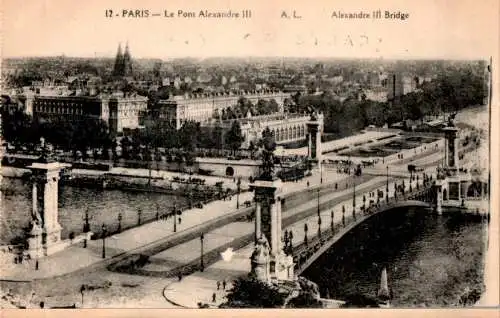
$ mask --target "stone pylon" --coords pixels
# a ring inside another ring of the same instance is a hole
[[[60,172],[65,166],[57,162],[37,162],[28,167],[32,172],[32,228],[28,242],[30,251],[38,250],[37,256],[45,256],[53,254],[59,251],[64,247],[61,244],[61,227],[58,221],[58,182],[60,178]],[[39,255],[41,247],[43,251],[43,255]]]
[[[282,232],[281,205],[280,195],[282,191],[282,184],[281,180],[277,179],[271,181],[257,180],[250,186],[255,192],[256,209],[255,214],[255,229],[256,251],[254,255],[259,257],[259,270],[252,269],[256,277],[266,277],[262,274],[267,267],[263,262],[264,252],[260,251],[263,250],[262,242],[266,242],[268,251],[267,262],[269,266],[269,279],[282,280],[294,280],[294,275],[293,270],[294,266],[292,257],[284,254],[283,249],[281,236]],[[257,259],[255,259],[255,264],[257,264]]]
[[[445,156],[446,168],[456,173],[459,169],[459,156],[458,152],[459,146],[458,132],[458,128],[454,127],[447,127],[443,129],[445,133]]]
[[[314,161],[321,163],[322,157],[322,148],[321,137],[323,126],[322,115],[315,115],[311,117],[311,121],[307,122],[308,136],[308,159]]]

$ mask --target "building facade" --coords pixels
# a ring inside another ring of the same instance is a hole
[[[415,91],[417,88],[419,80],[418,77],[405,76],[400,74],[393,74],[387,78],[387,87],[388,91],[387,95],[387,99],[391,101],[397,99],[402,96]]]
[[[147,98],[142,96],[134,95],[127,96],[122,94],[118,95],[82,96],[44,96],[33,94],[24,95],[25,112],[33,116],[34,119],[41,118],[60,119],[72,122],[80,122],[89,119],[100,119],[108,123],[110,131],[117,134],[122,133],[124,129],[135,129],[139,127],[140,116],[147,108]]]
[[[239,93],[228,92],[224,93],[204,94],[192,94],[188,95],[174,96],[166,100],[161,100],[155,105],[151,105],[151,113],[158,119],[170,122],[177,130],[187,121],[206,122],[218,115],[221,110],[230,107],[236,106],[239,99],[243,97],[250,101],[254,106],[260,100],[264,100],[269,101],[273,99],[277,102],[282,112],[283,110],[284,99],[292,97],[290,93],[277,92],[268,90],[270,91],[259,91]]]
[[[278,145],[307,139],[307,133],[308,135],[307,124],[311,119],[309,114],[287,114],[281,113],[271,115],[257,116],[239,119],[244,140],[242,144],[242,148],[248,148],[251,142],[256,143],[262,136],[263,131],[268,127],[275,137],[275,141]],[[225,120],[225,121],[206,123],[202,125],[206,127],[213,126],[211,127],[219,126],[225,131],[229,130],[234,120]],[[322,114],[318,115],[318,120],[320,124],[320,130],[323,131],[324,123]]]

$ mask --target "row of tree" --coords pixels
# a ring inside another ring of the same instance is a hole
[[[242,118],[247,116],[247,114],[251,114],[253,116],[267,115],[279,112],[280,108],[278,104],[275,99],[265,100],[260,98],[257,103],[253,104],[251,101],[244,97],[240,97],[238,100],[236,105],[222,109],[220,113],[213,115],[217,118],[221,118],[223,120]]]
[[[483,77],[477,75],[469,69],[452,71],[439,76],[435,80],[423,84],[420,90],[402,96],[397,100],[386,102],[370,101],[362,96],[354,96],[341,102],[328,92],[321,95],[312,95],[302,96],[298,94],[293,96],[294,103],[288,106],[291,112],[306,112],[311,106],[325,114],[325,132],[337,134],[341,136],[349,135],[369,125],[383,126],[385,124],[389,125],[407,119],[417,120],[426,115],[438,115],[444,112],[454,112],[469,106],[483,104],[484,99],[487,95],[487,87]]]
[[[33,118],[20,110],[9,111],[4,107],[2,110],[2,132],[5,140],[15,146],[24,146],[28,148],[32,148],[40,142],[40,137],[44,137],[47,142],[64,151],[72,151],[75,153],[78,151],[85,153],[89,150],[96,149],[111,149],[113,142],[113,137],[110,133],[106,122],[96,118],[89,118],[84,121],[71,122],[60,118]]]
[[[221,126],[209,127],[201,127],[200,123],[188,121],[178,130],[167,123],[158,121],[144,129],[134,130],[119,143],[110,131],[106,122],[102,120],[89,118],[80,122],[68,121],[61,118],[33,118],[20,110],[8,111],[8,107],[2,107],[2,126],[4,139],[13,145],[32,147],[39,143],[39,139],[43,136],[47,142],[64,151],[82,152],[84,156],[88,150],[101,149],[105,153],[111,150],[116,154],[116,147],[121,145],[123,157],[127,158],[132,153],[148,152],[161,147],[167,149],[174,148],[192,152],[197,148],[214,149],[229,149],[234,152],[241,148],[244,139],[239,122],[235,120],[229,129],[224,130]]]

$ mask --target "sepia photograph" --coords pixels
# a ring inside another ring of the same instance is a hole
[[[417,4],[407,1],[278,1],[274,3],[263,1],[89,1],[35,0],[23,2],[2,1],[1,53],[0,238],[0,310],[29,309],[243,309],[330,309],[361,308],[420,309],[499,308],[498,261],[498,166],[498,69],[499,5],[498,1],[423,1]]]

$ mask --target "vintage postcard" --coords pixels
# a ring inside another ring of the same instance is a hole
[[[483,316],[498,312],[498,173],[499,2],[494,0],[364,1],[149,1],[4,0],[2,4],[1,53],[0,306],[6,315],[27,314],[17,309],[71,309],[116,309],[91,315],[123,315],[119,309],[196,309],[199,315],[210,315],[210,309],[222,309],[221,316],[233,309],[284,309],[283,315],[299,313],[285,309],[324,309],[314,313],[346,314],[345,308],[484,309]],[[156,312],[160,315],[191,313],[182,311]]]

